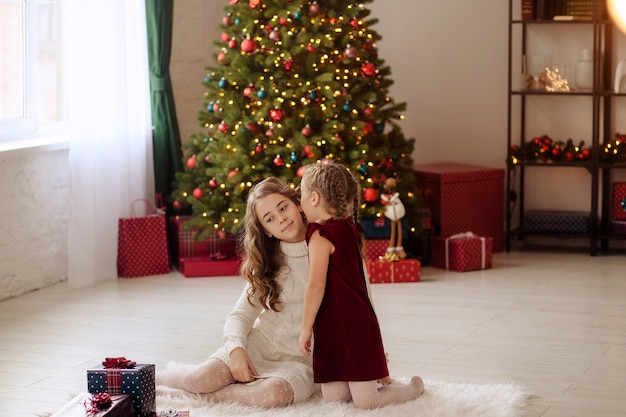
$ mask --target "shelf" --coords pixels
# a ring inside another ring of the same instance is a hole
[[[512,90],[511,94],[515,95],[526,96],[534,95],[551,96],[585,96],[592,97],[596,94],[590,91],[580,91],[558,92],[553,92],[538,90]],[[605,95],[617,95],[614,93],[608,93]],[[621,95],[626,95],[626,94],[618,94]]]

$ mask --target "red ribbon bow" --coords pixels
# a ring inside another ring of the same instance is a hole
[[[105,361],[102,362],[103,367],[107,369],[122,369],[133,368],[136,364],[136,362],[129,360],[124,357],[117,357],[113,358],[105,358]]]
[[[85,409],[88,414],[96,414],[111,407],[113,402],[111,396],[106,393],[99,393],[94,395],[89,399],[85,400],[84,405]]]

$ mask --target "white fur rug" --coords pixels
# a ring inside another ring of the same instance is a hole
[[[181,398],[157,394],[156,401],[158,412],[169,410],[189,411],[189,417],[219,417],[244,416],[267,417],[287,416],[310,417],[350,417],[357,416],[380,417],[519,417],[531,394],[526,388],[513,384],[489,384],[449,383],[424,379],[425,391],[421,397],[413,401],[396,405],[391,405],[369,411],[358,410],[352,404],[338,403],[325,403],[319,394],[305,402],[283,408],[265,409],[244,406],[232,403],[211,404],[199,396]]]

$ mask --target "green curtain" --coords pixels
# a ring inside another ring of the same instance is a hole
[[[160,193],[165,201],[169,201],[175,178],[175,173],[182,170],[182,157],[181,142],[173,95],[169,68],[172,42],[173,0],[146,0],[146,11],[151,98],[151,109],[153,128],[153,149],[155,184],[155,193]]]

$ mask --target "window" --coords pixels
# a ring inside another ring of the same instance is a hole
[[[61,0],[0,0],[0,141],[12,140],[52,133],[58,133],[67,119],[67,111],[64,74]]]

